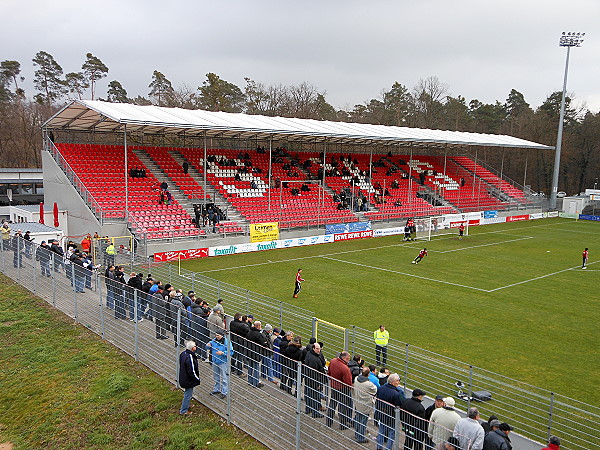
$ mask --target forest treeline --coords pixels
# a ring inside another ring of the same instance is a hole
[[[47,52],[39,51],[31,61],[35,69],[33,83],[35,92],[24,92],[20,61],[0,61],[0,166],[5,167],[39,167],[41,163],[41,124],[72,99],[88,98],[116,102],[276,116],[451,130],[509,135],[553,146],[556,142],[561,92],[552,92],[540,106],[531,106],[520,91],[512,88],[504,102],[485,103],[459,95],[450,95],[449,87],[436,77],[423,78],[412,89],[398,82],[382,90],[378,96],[347,110],[334,108],[326,99],[326,92],[307,82],[296,85],[268,85],[245,77],[245,86],[238,86],[223,79],[214,73],[207,73],[205,79],[190,85],[174,86],[165,74],[155,69],[151,75],[146,96],[130,97],[124,86],[117,80],[109,81],[107,92],[97,92],[97,82],[108,76],[109,68],[96,56],[88,52],[79,71],[65,73],[59,63]],[[559,189],[572,194],[593,186],[600,171],[600,112],[594,113],[584,107],[574,108],[572,99],[568,96],[566,113]],[[530,184],[534,190],[549,193],[555,152],[517,149],[489,149],[479,153],[479,157],[517,182]]]

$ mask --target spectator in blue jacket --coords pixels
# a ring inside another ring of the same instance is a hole
[[[212,358],[213,377],[215,384],[211,395],[219,396],[223,400],[228,393],[228,381],[229,375],[227,372],[227,357],[232,354],[232,349],[230,344],[224,336],[222,331],[216,331],[214,339],[206,344],[207,349],[210,349]]]
[[[189,414],[189,409],[194,387],[199,385],[200,381],[197,358],[195,354],[196,349],[196,345],[194,341],[188,341],[186,344],[186,350],[180,354],[179,376],[178,377],[180,386],[184,389],[184,395],[180,410],[180,415],[185,415]]]
[[[380,385],[379,379],[377,375],[377,369],[375,365],[369,365],[369,370],[370,372],[368,377],[369,381],[370,381],[379,389]]]
[[[395,438],[395,428],[396,424],[395,417],[395,412],[400,406],[405,399],[402,389],[400,387],[400,379],[398,374],[394,373],[389,376],[387,383],[377,389],[374,419],[378,422],[379,426],[377,440],[377,449],[383,449],[385,445],[387,449],[392,449]]]

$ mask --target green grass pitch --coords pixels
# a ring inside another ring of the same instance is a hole
[[[469,235],[460,241],[456,235],[436,236],[430,241],[404,243],[401,236],[367,239],[316,246],[259,252],[182,262],[182,267],[316,312],[319,318],[344,326],[354,325],[373,330],[382,322],[386,325],[392,337],[435,352],[593,404],[600,402],[600,393],[594,389],[581,390],[583,385],[596,386],[600,380],[600,328],[597,323],[600,313],[600,263],[600,223],[565,219],[546,219],[469,228]],[[299,299],[292,298],[295,272],[302,267],[305,280]],[[581,270],[581,253],[585,247],[590,247],[590,263],[587,270]],[[419,265],[410,263],[422,247],[427,247],[429,254]]]

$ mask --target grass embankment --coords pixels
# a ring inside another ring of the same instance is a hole
[[[222,419],[193,400],[192,416],[181,417],[178,413],[183,393],[169,383],[80,325],[75,325],[73,321],[0,273],[0,282],[3,287],[0,299],[0,443],[12,442],[15,449],[48,448],[76,448],[105,449],[109,448],[144,449],[264,448],[252,438],[225,423]]]

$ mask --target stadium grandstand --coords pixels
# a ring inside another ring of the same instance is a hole
[[[523,209],[534,205],[524,187],[498,173],[476,157],[482,149],[519,149],[550,150],[554,148],[510,136],[299,119],[77,100],[66,106],[44,124],[43,169],[46,201],[69,206],[71,233],[82,234],[99,229],[103,235],[121,236],[131,234],[138,241],[190,248],[195,240],[208,237],[247,234],[249,224],[277,221],[281,230],[317,228],[330,224],[364,221],[388,221],[482,210]]]

